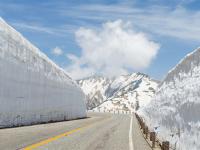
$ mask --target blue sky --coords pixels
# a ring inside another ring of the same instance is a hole
[[[171,68],[175,66],[185,55],[199,46],[200,38],[200,2],[197,0],[135,0],[67,0],[47,0],[43,1],[29,0],[0,0],[0,16],[16,29],[60,66],[67,69],[74,69],[73,64],[74,59],[84,59],[88,56],[82,56],[85,51],[82,49],[87,49],[86,45],[80,44],[80,35],[77,40],[77,36],[76,33],[82,28],[81,32],[94,31],[96,36],[99,36],[102,29],[102,24],[109,22],[114,22],[117,20],[121,20],[124,24],[129,23],[135,32],[141,33],[145,34],[145,38],[159,45],[159,48],[155,56],[145,68],[124,66],[129,72],[138,71],[146,73],[155,78],[161,80]],[[87,62],[80,64],[80,60],[74,63],[79,63],[80,67],[86,67],[91,64]],[[101,73],[101,69],[96,70],[93,68],[86,68],[94,73]],[[58,53],[53,53],[53,51],[56,47],[63,52]],[[132,59],[138,59],[135,55]],[[108,67],[115,67],[114,64]],[[85,36],[83,41],[84,43],[86,38]],[[142,58],[142,55],[137,56]]]

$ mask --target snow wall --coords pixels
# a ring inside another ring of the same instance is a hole
[[[169,140],[173,147],[179,150],[200,150],[200,88],[200,47],[193,52],[189,54],[184,58],[168,73],[166,77],[159,86],[154,98],[148,106],[144,109],[139,112],[145,119],[151,127],[158,127],[156,131],[161,140]]]
[[[4,20],[0,18],[0,128],[41,123],[55,121],[67,120],[86,117],[85,96],[80,88],[67,75],[64,70],[60,68],[49,59],[46,55],[41,52],[14,29],[7,24]]]

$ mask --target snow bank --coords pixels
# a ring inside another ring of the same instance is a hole
[[[82,91],[67,75],[64,70],[60,68],[54,63],[44,54],[27,40],[19,33],[14,29],[7,24],[1,17],[0,20],[0,128],[3,127],[15,126],[32,124],[44,122],[66,120],[85,117],[86,115],[85,97]]]
[[[200,138],[200,47],[193,52],[189,54],[183,59],[181,60],[179,64],[174,67],[168,74],[159,87],[156,93],[156,95],[148,106],[140,112],[151,126],[152,127],[158,127],[157,131],[160,138],[168,140],[178,149],[185,150],[200,150],[200,144],[199,142]]]

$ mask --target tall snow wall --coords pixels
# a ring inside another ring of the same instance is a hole
[[[163,140],[169,140],[174,148],[182,150],[200,150],[200,88],[200,47],[194,51],[186,56],[168,73],[166,77],[159,86],[154,98],[148,106],[140,112],[146,120],[151,127],[157,127],[156,131],[159,137]]]
[[[55,64],[44,54],[27,40],[23,36],[10,26],[0,17],[0,128],[41,123],[45,122],[67,120],[86,117],[85,96],[80,88],[67,75],[64,70],[60,68]]]

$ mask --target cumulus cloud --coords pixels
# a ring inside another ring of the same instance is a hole
[[[74,55],[70,54],[66,55],[71,61],[71,65],[66,68],[67,71],[71,77],[76,79],[85,77],[90,75],[97,74],[101,74],[107,76],[114,76],[127,73],[131,70],[138,71],[146,68],[150,65],[151,61],[155,58],[160,46],[156,43],[148,38],[144,33],[138,32],[140,33],[134,31],[132,25],[128,22],[123,22],[122,20],[118,20],[113,22],[107,22],[103,24],[101,29],[97,29],[81,28],[77,30],[75,34],[77,42],[82,50],[80,58]]]
[[[63,50],[61,48],[57,47],[54,48],[54,50],[53,48],[51,53],[57,56],[59,56],[63,54]]]

